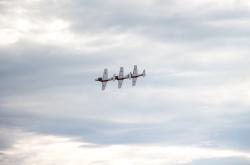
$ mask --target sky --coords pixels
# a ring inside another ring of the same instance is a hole
[[[0,0],[0,165],[52,165],[56,164],[67,165],[77,164],[94,165],[209,165],[213,164],[228,165],[250,165],[250,55],[250,0],[124,0]],[[119,72],[119,68],[123,65],[125,74],[131,72],[136,63],[140,73],[146,68],[147,76],[138,80],[136,87],[132,87],[132,81],[125,80],[122,89],[117,89],[117,82],[109,82],[105,91],[101,91],[101,84],[93,80],[102,75],[104,67],[109,69],[109,76]]]

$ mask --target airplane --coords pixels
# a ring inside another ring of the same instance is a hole
[[[142,73],[143,74],[138,74],[137,65],[134,65],[133,73],[130,72],[130,78],[132,78],[132,86],[135,86],[136,84],[137,78],[142,76],[143,77],[147,76],[146,75],[146,73],[145,68]]]
[[[120,71],[118,76],[117,77],[114,73],[113,79],[114,77],[114,80],[118,80],[118,88],[121,88],[122,86],[123,80],[126,79],[131,79],[131,74],[129,74],[125,76],[124,75],[124,71],[123,67],[120,67]]]
[[[103,77],[99,77],[94,80],[97,81],[98,81],[102,83],[102,90],[105,90],[106,86],[108,81],[110,81],[114,80],[114,77],[110,78],[108,78],[108,69],[104,69]]]

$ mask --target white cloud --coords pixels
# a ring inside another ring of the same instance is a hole
[[[22,132],[18,133],[22,135],[11,148],[2,150],[3,155],[2,158],[4,164],[11,164],[13,158],[19,159],[19,163],[26,165],[27,164],[46,164],[50,165],[55,163],[64,165],[75,164],[86,164],[90,165],[95,164],[107,164],[111,165],[120,164],[139,164],[150,165],[156,164],[160,165],[167,164],[182,164],[189,163],[195,160],[200,159],[214,158],[235,157],[250,158],[250,153],[241,151],[226,149],[216,149],[191,146],[147,145],[129,145],[131,144],[123,145],[98,145],[90,143],[82,142],[67,138]],[[0,130],[3,132],[9,130]],[[14,162],[15,165],[18,162]]]

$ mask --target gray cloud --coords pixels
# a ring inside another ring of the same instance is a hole
[[[63,1],[60,3],[48,1],[43,1],[35,3],[18,3],[15,1],[1,4],[6,8],[11,8],[11,6],[21,5],[25,10],[27,14],[32,14],[34,18],[38,18],[49,22],[54,18],[58,18],[66,20],[71,23],[71,30],[75,32],[86,33],[91,34],[109,32],[118,33],[131,32],[145,36],[151,39],[159,39],[163,41],[178,42],[189,42],[194,41],[199,43],[200,41],[223,42],[228,40],[243,39],[249,40],[249,30],[237,22],[239,20],[247,20],[250,14],[248,9],[244,3],[234,2],[235,6],[233,7],[225,1],[220,4],[207,1],[203,3],[189,1],[190,4],[186,6],[185,2],[180,3],[173,1],[150,1],[149,4],[137,2],[120,3],[111,0],[103,2],[98,0],[93,1]],[[214,22],[219,23],[223,27],[213,26],[209,25]],[[231,21],[232,24],[227,25],[226,22],[223,26],[223,21]],[[27,8],[30,4],[33,8]],[[233,23],[236,27],[230,27]],[[222,3],[224,7],[220,7]]]
[[[71,86],[85,86],[94,80],[95,76],[98,76],[99,72],[103,71],[95,69],[98,65],[105,66],[110,65],[111,59],[115,59],[111,56],[107,55],[104,57],[97,54],[74,54],[72,59],[72,52],[67,51],[60,48],[44,46],[25,42],[22,42],[6,48],[1,49],[0,51],[3,56],[0,56],[1,62],[1,66],[0,71],[1,79],[0,86],[1,90],[1,94],[3,97],[11,94],[15,95],[20,92],[23,93],[28,93],[36,91],[43,89],[54,87]]]
[[[182,111],[183,115],[179,114],[177,118],[169,121],[165,121],[157,123],[126,123],[114,122],[103,119],[95,120],[97,119],[89,119],[85,117],[80,119],[67,117],[53,116],[48,116],[25,113],[26,112],[18,112],[18,110],[5,110],[7,109],[1,111],[1,118],[0,122],[3,128],[20,128],[27,131],[56,135],[72,137],[76,137],[92,143],[103,145],[104,144],[133,144],[140,143],[161,144],[190,145],[223,148],[231,148],[248,150],[250,145],[248,141],[249,137],[248,133],[250,128],[246,126],[247,122],[246,118],[248,114],[244,115],[244,119],[240,118],[234,120],[234,116],[215,118],[208,118],[193,114],[193,115],[185,114],[193,109],[185,109],[186,111]],[[148,109],[144,109],[144,112],[151,113]],[[11,145],[2,141],[4,146]],[[180,111],[175,108],[174,109],[170,109],[170,111]],[[121,113],[122,113],[123,109],[115,109]],[[133,109],[128,109],[131,110],[136,111],[137,107]]]
[[[184,4],[179,4],[172,1],[162,2],[156,3],[156,1],[149,6],[141,4],[136,5],[132,4],[122,4],[109,1],[104,3],[99,1],[88,2],[82,1],[75,1],[71,4],[74,6],[73,10],[68,10],[69,19],[73,20],[72,25],[73,30],[76,30],[80,32],[101,32],[109,30],[114,31],[120,31],[124,32],[128,31],[138,33],[147,36],[151,39],[160,39],[164,41],[185,41],[189,42],[193,41],[197,42],[209,40],[213,41],[218,40],[224,41],[229,39],[242,38],[249,39],[249,30],[239,25],[237,28],[224,27],[208,26],[207,23],[215,21],[222,22],[225,20],[232,20],[233,22],[238,19],[245,19],[249,17],[249,10],[243,6],[238,4],[233,9],[225,3],[225,8],[222,9],[218,8],[218,4],[214,3],[208,4],[209,5],[204,4],[192,10],[185,10]],[[184,11],[178,11],[179,7],[183,7]],[[177,8],[175,13],[172,8]]]
[[[0,128],[14,128],[27,131],[60,136],[72,137],[101,145],[110,144],[167,144],[203,146],[214,148],[224,148],[244,150],[249,150],[249,91],[249,34],[249,11],[246,4],[242,2],[232,6],[226,2],[218,3],[213,1],[197,2],[190,1],[189,5],[184,4],[173,1],[128,2],[106,1],[54,1],[20,2],[14,1],[1,1],[0,5],[1,23],[3,29],[10,29],[17,33],[14,38],[18,41],[9,44],[0,46]],[[138,64],[140,71],[145,68],[149,75],[143,80],[139,80],[136,88],[131,88],[131,82],[126,81],[122,90],[116,90],[117,83],[109,83],[107,91],[101,93],[99,84],[93,81],[96,76],[102,75],[102,69],[108,67],[110,75],[118,72],[119,66],[124,66],[127,73],[132,70],[133,64]],[[234,158],[223,158],[198,161],[193,163],[227,164],[231,159],[236,164],[244,164],[245,160]],[[3,150],[13,145],[19,134],[4,134],[0,132],[2,136],[0,147]],[[60,31],[60,25],[50,27],[50,23],[57,19],[65,21],[70,24]],[[23,29],[5,20],[15,20],[20,18]],[[64,36],[65,42],[60,43],[60,36]],[[39,22],[46,27],[35,27]],[[67,41],[66,34],[73,37]],[[42,37],[48,33],[47,39]],[[32,22],[32,26],[26,22]]]

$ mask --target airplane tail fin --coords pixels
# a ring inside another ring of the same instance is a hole
[[[143,75],[144,78],[146,76],[146,72],[144,68],[142,75]]]

